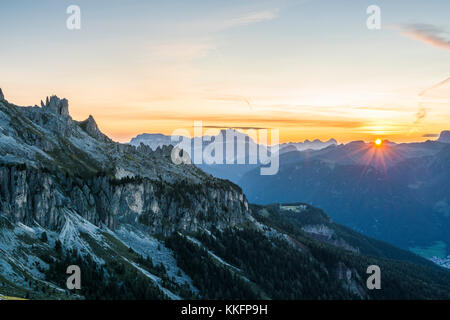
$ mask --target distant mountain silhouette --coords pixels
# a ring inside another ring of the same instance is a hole
[[[442,133],[438,141],[429,141],[421,143],[407,143],[401,144],[385,143],[382,148],[378,148],[369,143],[357,141],[345,145],[333,146],[317,151],[289,152],[280,156],[280,172],[273,176],[261,176],[257,169],[244,174],[238,182],[251,201],[256,203],[289,202],[298,199],[325,209],[333,219],[364,233],[406,248],[421,245],[429,245],[436,241],[442,241],[450,246],[450,168],[450,144],[443,142],[447,136],[447,131]]]
[[[438,141],[441,142],[446,143],[450,143],[450,131],[442,131],[439,137]]]

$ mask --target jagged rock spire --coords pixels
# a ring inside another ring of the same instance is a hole
[[[85,120],[87,132],[88,130],[91,133],[96,133],[100,131],[96,122],[92,115],[88,115],[90,116]]]
[[[95,120],[92,115],[88,115],[90,116],[85,120],[81,122],[80,123],[81,127],[91,136],[98,140],[103,141],[111,141],[108,137],[101,132]]]
[[[64,117],[68,117],[70,116],[68,108],[68,100],[66,99],[61,99],[56,96],[57,95],[52,95],[49,100],[49,97],[46,98],[46,103],[44,104],[41,100],[41,105],[44,110],[57,114]]]
[[[0,100],[4,100],[4,95],[1,88],[0,89]]]

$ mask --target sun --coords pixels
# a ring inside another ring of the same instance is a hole
[[[375,141],[375,145],[377,146],[381,146],[382,144],[382,140],[379,138],[378,137]]]

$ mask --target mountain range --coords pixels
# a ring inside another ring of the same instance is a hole
[[[380,148],[373,143],[358,141],[338,145],[334,139],[326,142],[317,141],[300,143],[279,144],[279,170],[277,174],[264,176],[260,174],[261,165],[247,164],[199,164],[198,167],[214,176],[232,181],[241,187],[251,202],[265,204],[276,202],[294,202],[300,200],[320,207],[326,210],[334,220],[370,236],[418,253],[445,266],[450,266],[450,190],[450,131],[443,131],[437,140],[418,143],[396,143],[385,140]],[[240,133],[240,139],[247,143],[255,143],[244,134]],[[254,150],[267,147],[258,145]],[[247,145],[246,152],[247,158],[250,150]],[[148,142],[153,136],[147,134]]]
[[[153,150],[155,150],[159,147],[172,145],[176,145],[179,140],[178,136],[173,136],[156,133],[145,133],[137,135],[130,140],[129,144],[136,146],[139,146],[141,143],[148,146]],[[334,138],[324,142],[318,139],[311,141],[307,139],[303,142],[294,142],[284,143],[277,145],[278,149],[281,154],[292,151],[319,150],[332,145],[337,145],[337,142]],[[191,137],[184,137],[189,141],[192,148],[194,147],[194,141],[199,140],[201,141],[200,145],[206,146],[215,141],[216,136],[221,135],[224,141],[227,134],[232,135],[236,137],[236,142],[241,142],[245,144],[258,144],[253,139],[246,134],[234,129],[223,129],[215,136]],[[260,145],[262,147],[267,148],[267,146]],[[192,152],[192,150],[186,150]]]
[[[441,299],[450,299],[450,272],[415,254],[363,235],[336,223],[323,211],[299,199],[290,203],[250,204],[242,189],[231,181],[217,178],[190,164],[174,164],[171,160],[172,146],[159,146],[155,150],[143,144],[136,146],[115,142],[102,133],[92,116],[81,122],[70,117],[68,100],[50,96],[38,106],[21,107],[8,102],[0,90],[0,297],[11,296],[34,299]],[[383,286],[381,290],[369,290],[366,285],[367,269],[371,264],[381,267]],[[68,265],[79,265],[82,274],[81,290],[69,290],[66,286]],[[437,167],[447,163],[434,163]]]
[[[257,164],[261,153],[268,155],[275,154],[284,154],[292,151],[319,150],[329,146],[336,145],[337,141],[333,139],[323,142],[317,139],[313,141],[306,140],[303,142],[292,142],[269,146],[260,143],[246,133],[235,129],[222,129],[217,135],[213,136],[185,137],[173,136],[169,136],[161,134],[151,134],[147,133],[141,134],[131,139],[129,145],[139,146],[141,144],[146,145],[155,150],[159,147],[166,146],[176,146],[182,149],[188,153],[195,164],[204,171],[216,177],[225,179],[236,182],[245,174],[253,169],[261,167]],[[222,154],[219,163],[206,163],[205,161],[195,162],[193,155],[203,152],[209,146],[219,141],[225,142],[220,144],[222,149]],[[243,146],[242,153],[238,153],[239,146]],[[251,162],[250,159],[257,159],[256,164]],[[178,143],[181,141],[185,142],[182,144]]]
[[[386,144],[380,148],[369,143],[355,142],[339,146],[334,146],[312,152],[292,152],[280,155],[280,170],[276,176],[261,176],[257,170],[252,170],[236,181],[246,193],[250,201],[258,203],[270,203],[274,201],[287,202],[298,199],[320,207],[327,211],[334,220],[366,234],[407,249],[430,248],[441,242],[446,248],[439,255],[444,259],[450,254],[447,248],[450,244],[448,231],[450,227],[450,166],[450,145],[439,140],[420,143],[398,144]]]

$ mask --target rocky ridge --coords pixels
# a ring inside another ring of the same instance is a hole
[[[175,165],[170,161],[171,146],[160,148],[154,151],[143,145],[137,147],[114,142],[101,132],[92,116],[80,123],[70,117],[68,100],[53,96],[40,103],[42,107],[17,107],[3,99],[0,103],[0,153],[1,157],[0,178],[0,211],[14,221],[29,224],[36,222],[43,226],[55,229],[61,228],[65,222],[63,211],[69,209],[97,225],[104,224],[114,230],[120,222],[135,223],[152,232],[166,234],[177,230],[194,231],[214,225],[220,227],[236,225],[243,222],[248,214],[248,204],[240,188],[227,181],[213,178],[192,165]]]

